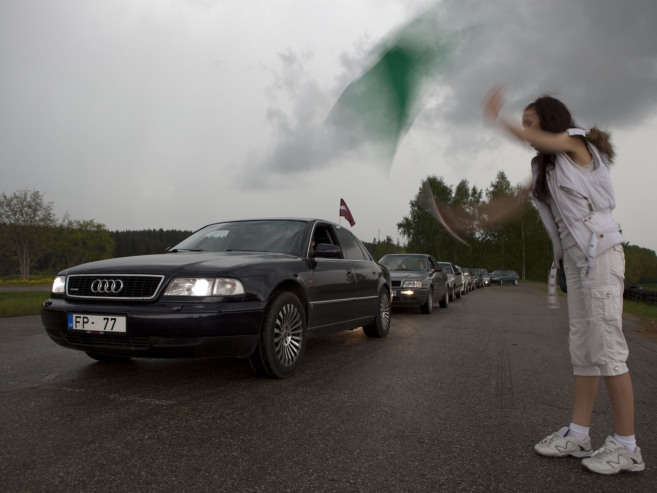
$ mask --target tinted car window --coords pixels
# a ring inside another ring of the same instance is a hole
[[[217,252],[234,251],[254,251],[293,254],[298,255],[301,249],[304,231],[308,223],[302,221],[288,220],[268,220],[264,221],[240,221],[214,224],[202,228],[171,249],[175,252],[184,250]]]
[[[444,262],[439,262],[439,264],[446,272],[450,274],[454,274],[454,271],[451,265],[451,264]]]
[[[393,254],[391,255],[386,255],[380,259],[379,263],[387,267],[391,270],[428,271],[427,259],[425,256],[417,255],[409,255]]]
[[[337,229],[338,235],[340,241],[344,256],[347,258],[354,260],[371,260],[365,254],[359,245],[357,241],[350,232],[343,229]]]

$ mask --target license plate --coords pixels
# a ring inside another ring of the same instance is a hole
[[[124,316],[96,315],[68,313],[68,330],[74,330],[100,332],[126,333],[126,317]]]

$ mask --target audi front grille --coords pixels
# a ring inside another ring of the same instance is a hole
[[[149,300],[155,297],[162,283],[164,276],[158,275],[148,275],[115,274],[111,275],[72,275],[68,277],[66,289],[67,296],[74,298],[97,299],[136,300]]]

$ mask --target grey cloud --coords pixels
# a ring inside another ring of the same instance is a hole
[[[526,103],[547,92],[565,101],[580,124],[587,126],[598,124],[605,128],[624,128],[640,124],[642,120],[653,113],[657,102],[657,38],[654,27],[657,16],[657,2],[646,0],[523,1],[505,0],[489,2],[471,1],[439,2],[437,9],[445,16],[473,26],[481,26],[482,31],[445,79],[437,79],[435,87],[430,90],[414,126],[452,127],[448,149],[463,149],[467,138],[469,152],[475,152],[490,144],[481,134],[481,102],[492,85],[506,82],[509,101],[506,110],[519,113]],[[342,86],[322,87],[304,73],[301,59],[288,52],[284,57],[279,78],[288,82],[277,89],[288,92],[296,106],[286,117],[270,119],[281,138],[273,151],[258,167],[285,173],[307,166],[322,167],[330,165],[340,147],[345,152],[353,151],[346,142],[333,142],[324,128],[321,111],[330,107],[329,99],[337,99],[345,80],[353,80],[371,61],[372,48],[368,54],[360,44],[355,53],[342,54],[344,72],[335,78]]]

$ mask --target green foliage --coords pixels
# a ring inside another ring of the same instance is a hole
[[[460,263],[461,255],[467,248],[449,236],[430,213],[426,209],[422,194],[422,190],[425,185],[429,186],[435,198],[441,202],[451,204],[454,199],[454,193],[451,187],[445,183],[442,177],[430,176],[421,183],[418,194],[410,203],[410,213],[397,224],[400,233],[408,239],[406,250],[413,253],[427,253],[440,260]]]
[[[64,261],[66,266],[72,266],[91,261],[111,258],[114,250],[114,241],[103,224],[99,224],[92,220],[72,220],[67,216],[60,227],[56,247],[59,255]]]
[[[124,231],[115,231],[110,234],[115,244],[115,256],[120,257],[161,253],[165,252],[167,248],[174,246],[193,233],[191,231],[173,230],[162,230],[164,229],[150,230]]]
[[[384,241],[379,241],[375,238],[372,243],[363,242],[375,261],[377,261],[382,257],[387,254],[396,253],[403,253],[404,249],[398,244],[395,244],[393,240],[390,236],[387,236]]]
[[[545,281],[551,264],[553,255],[551,242],[543,226],[531,196],[525,188],[519,185],[512,187],[504,172],[499,172],[485,192],[471,186],[463,179],[454,189],[441,178],[429,176],[421,183],[416,196],[410,203],[410,212],[397,224],[400,234],[408,239],[406,251],[428,253],[440,260],[453,262],[464,267],[485,268],[491,271],[499,269],[512,269],[519,273],[521,279]],[[626,285],[639,284],[644,286],[657,283],[657,256],[654,251],[626,243]],[[422,190],[427,183],[437,201],[457,213],[459,233],[469,246],[465,246],[452,238],[426,209],[422,200]],[[486,201],[481,200],[485,193]]]
[[[1,249],[3,257],[18,263],[21,279],[29,279],[31,269],[40,256],[44,254],[49,250],[52,240],[52,228],[55,223],[54,206],[52,202],[45,202],[44,196],[38,191],[25,189],[17,191],[10,195],[4,193],[0,194],[0,230],[3,240]]]
[[[627,285],[636,284],[642,285],[657,281],[657,255],[655,251],[628,244],[624,245],[626,261],[625,281]]]
[[[0,292],[0,317],[26,316],[39,314],[41,305],[44,301],[48,299],[50,293],[47,287],[45,291]]]
[[[416,197],[410,202],[410,212],[398,224],[399,231],[408,241],[406,251],[428,253],[443,261],[450,261],[461,266],[475,268],[485,268],[491,271],[498,269],[511,269],[517,271],[523,279],[545,281],[552,259],[552,249],[550,241],[542,225],[536,209],[525,188],[520,186],[512,187],[505,174],[501,171],[485,193],[487,200],[482,200],[484,193],[463,179],[454,189],[441,178],[430,176],[421,183]],[[462,244],[449,235],[432,215],[426,211],[422,198],[422,191],[427,183],[437,201],[450,210],[458,223],[454,225],[468,246]]]

